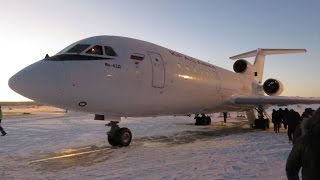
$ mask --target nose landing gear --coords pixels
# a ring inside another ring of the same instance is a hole
[[[110,123],[106,125],[111,127],[110,131],[107,132],[108,140],[109,144],[112,146],[119,146],[117,147],[129,146],[131,142],[132,138],[132,134],[130,130],[131,129],[125,128],[120,128],[118,125],[119,122],[117,122],[111,121]]]

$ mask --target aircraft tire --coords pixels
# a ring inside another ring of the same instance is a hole
[[[212,117],[208,116],[206,118],[206,125],[210,125],[211,123],[211,118]]]
[[[202,121],[200,117],[197,117],[196,120],[195,125],[201,125]]]
[[[111,146],[118,146],[118,144],[114,136],[108,135],[108,141]]]
[[[132,134],[130,130],[131,129],[125,128],[121,128],[116,132],[115,139],[115,140],[118,146],[122,147],[123,146],[129,146],[131,142],[132,138]]]
[[[266,126],[268,130],[270,128],[270,124],[268,119],[266,119]]]

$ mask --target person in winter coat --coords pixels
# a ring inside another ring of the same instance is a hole
[[[298,138],[302,135],[302,126],[301,122],[303,122],[305,120],[310,118],[310,116],[311,118],[314,112],[314,110],[310,108],[306,108],[304,112],[302,114],[300,119],[301,121],[297,126],[293,136],[293,144],[295,143]]]
[[[277,112],[274,108],[272,114],[272,121],[274,125],[274,131],[275,133],[279,133],[279,131],[281,120],[281,112],[278,110]]]
[[[302,130],[302,134],[296,142],[293,147],[287,159],[286,166],[286,172],[288,180],[300,180],[298,175],[301,168],[302,168],[302,180],[312,180],[319,179],[320,175],[319,166],[320,168],[320,111],[320,107],[314,114],[311,118],[303,120],[301,124]]]
[[[289,142],[292,142],[293,140],[293,135],[295,131],[297,125],[300,120],[300,115],[292,109],[288,112],[287,117],[287,126],[288,124],[287,132],[289,140]]]
[[[0,107],[0,131],[2,134],[2,136],[5,136],[7,134],[4,130],[1,125],[2,117],[2,113],[1,104]]]

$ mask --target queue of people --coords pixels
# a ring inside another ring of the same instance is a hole
[[[274,125],[274,130],[275,134],[281,132],[279,131],[282,123],[285,130],[286,128],[289,141],[293,143],[294,145],[295,140],[301,133],[301,129],[300,125],[302,121],[303,120],[308,118],[311,117],[314,111],[310,108],[306,108],[304,112],[303,111],[301,117],[299,113],[292,109],[285,108],[283,111],[281,107],[279,110],[277,110],[273,109],[272,116],[272,122]]]
[[[299,125],[300,130],[301,134],[298,135],[296,139],[293,147],[287,159],[286,166],[286,172],[288,180],[299,180],[299,172],[301,168],[302,170],[301,176],[303,180],[310,180],[319,179],[320,175],[319,166],[320,168],[320,140],[319,142],[320,134],[320,107],[314,114],[312,109],[307,110],[301,115],[302,121]]]
[[[310,108],[306,108],[304,112],[301,115],[297,112],[292,109],[290,110],[287,109],[283,110],[281,108],[278,110],[273,109],[272,116],[272,121],[274,125],[274,129],[275,133],[279,133],[279,129],[282,123],[287,132],[289,142],[292,142],[293,147],[287,159],[286,166],[286,172],[288,180],[299,180],[299,172],[302,168],[302,180],[308,180],[319,179],[320,175],[320,171],[318,171],[318,167],[320,167],[320,140],[319,142],[320,134],[320,108],[315,112]]]

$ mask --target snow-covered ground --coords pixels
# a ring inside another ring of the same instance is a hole
[[[94,116],[82,113],[57,111],[53,113],[32,115],[5,117],[2,124],[9,135],[0,138],[0,179],[141,179],[286,179],[285,172],[285,165],[286,159],[292,147],[288,142],[285,132],[274,134],[271,130],[267,131],[251,130],[248,126],[246,120],[234,118],[229,119],[228,124],[223,124],[221,119],[215,115],[213,125],[205,127],[193,125],[194,121],[192,117],[123,118],[119,126],[131,128],[134,138],[130,147],[120,148],[112,148],[108,145],[105,134],[108,129],[104,126],[105,122],[92,120]]]

